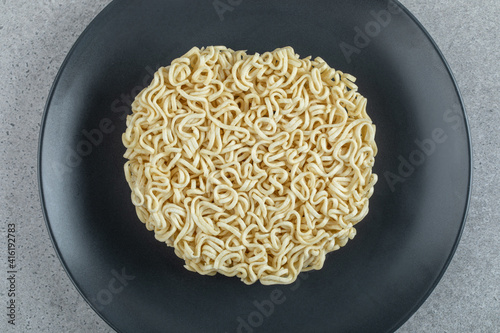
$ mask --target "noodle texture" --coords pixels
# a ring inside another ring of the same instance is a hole
[[[157,239],[174,248],[176,255],[184,260],[186,269],[206,275],[238,276],[246,285],[259,281],[265,285],[293,283],[301,271],[322,269],[326,254],[343,246],[357,234],[354,225],[365,218],[377,178],[372,172],[377,148],[374,140],[375,127],[366,112],[367,100],[359,93],[353,76],[331,68],[322,58],[300,58],[290,46],[261,54],[250,54],[220,46],[201,48],[196,47],[156,72],[152,83],[135,98],[123,138],[126,151],[125,177],[131,189],[131,198],[139,218]]]

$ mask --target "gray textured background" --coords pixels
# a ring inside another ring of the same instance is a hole
[[[74,288],[56,256],[43,220],[38,195],[36,172],[36,156],[41,117],[50,87],[65,56],[79,35],[109,0],[39,0],[0,0],[0,125],[0,220],[2,224],[0,248],[0,332],[108,332],[112,331],[90,308]],[[454,258],[439,285],[421,308],[398,332],[500,332],[500,194],[498,183],[500,150],[499,146],[500,44],[500,0],[447,0],[434,2],[422,0],[402,0],[403,4],[413,12],[434,38],[450,64],[462,92],[471,127],[474,152],[474,182],[470,212],[461,242]],[[17,324],[14,330],[7,322],[5,305],[7,300],[6,263],[6,226],[7,222],[16,222],[18,227],[18,305]]]

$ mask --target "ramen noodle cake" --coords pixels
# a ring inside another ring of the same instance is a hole
[[[239,277],[246,285],[259,281],[264,285],[293,283],[300,272],[321,269],[327,253],[337,250],[356,235],[355,225],[366,216],[377,178],[372,172],[377,149],[374,139],[375,127],[366,112],[367,100],[359,93],[353,76],[332,68],[321,58],[300,58],[290,46],[261,54],[250,54],[220,46],[201,48],[196,47],[157,71],[151,84],[138,95],[132,105],[132,114],[128,116],[123,142],[126,148],[124,169],[138,217],[155,235],[156,239],[174,248],[176,255],[184,260],[186,269],[205,275],[220,274]]]

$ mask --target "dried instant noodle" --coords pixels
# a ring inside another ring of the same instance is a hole
[[[157,71],[151,84],[140,93],[132,104],[132,114],[127,117],[127,129],[123,136],[126,153],[125,175],[132,191],[132,200],[139,218],[158,240],[174,247],[176,255],[185,260],[186,269],[206,275],[221,274],[238,277],[249,285],[259,280],[263,284],[288,284],[294,282],[300,272],[322,268],[326,253],[339,249],[357,234],[354,225],[365,217],[377,177],[372,171],[377,148],[374,140],[375,127],[366,112],[367,100],[359,93],[353,76],[331,68],[322,58],[300,58],[291,47],[280,48],[262,55],[236,51],[220,46],[196,47]]]

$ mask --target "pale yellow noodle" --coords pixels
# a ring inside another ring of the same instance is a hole
[[[263,285],[293,283],[300,272],[323,268],[326,253],[339,249],[356,235],[355,225],[368,214],[368,199],[372,196],[377,177],[372,171],[377,150],[374,139],[375,127],[366,112],[366,99],[358,93],[354,77],[332,68],[322,59],[300,58],[290,46],[262,54],[249,55],[244,51],[234,51],[222,46],[200,48],[195,47],[183,56],[157,71],[151,84],[140,93],[132,104],[132,114],[127,119],[127,129],[123,136],[126,153],[125,175],[132,191],[131,197],[139,218],[149,230],[154,230],[156,238],[174,248],[176,255],[183,259],[188,270],[208,275],[221,274],[238,277],[249,285],[259,280]]]

